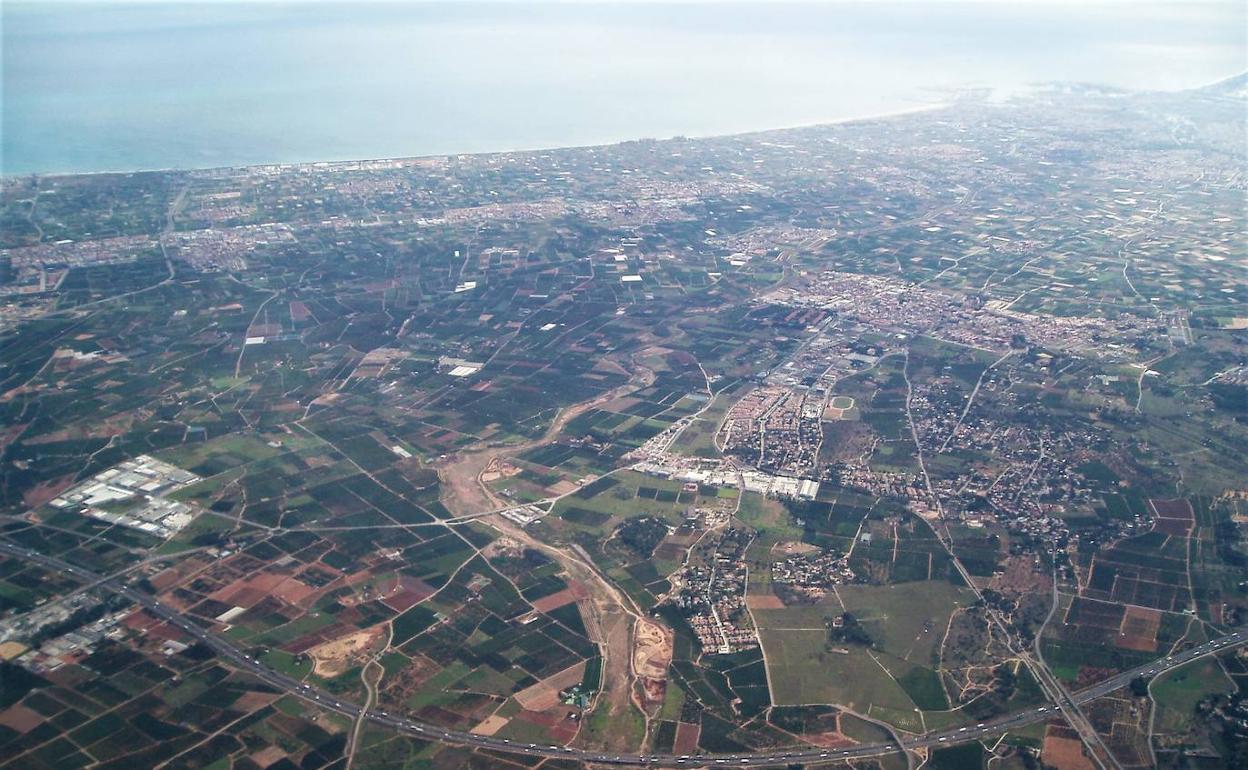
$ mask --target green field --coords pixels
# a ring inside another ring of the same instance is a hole
[[[843,611],[833,596],[816,605],[794,606],[781,609],[754,609],[753,615],[759,627],[773,689],[774,702],[779,705],[840,704],[910,729],[917,707],[939,710],[949,708],[933,666],[950,615],[956,607],[970,603],[970,592],[939,581],[886,586],[841,586],[837,588],[847,610],[859,618],[874,641],[873,649],[854,646],[828,644],[827,619]]]
[[[716,457],[721,454],[714,441],[719,425],[733,402],[733,398],[723,393],[717,395],[711,405],[682,432],[670,447],[670,451],[677,454],[699,457]]]
[[[827,631],[821,627],[804,629],[783,627],[762,629],[760,634],[767,656],[773,701],[777,705],[809,705],[818,704],[841,705],[864,713],[874,705],[888,708],[913,710],[914,706],[905,692],[864,649],[854,648],[845,653],[826,651]]]
[[[1175,670],[1158,676],[1152,684],[1150,690],[1158,706],[1156,727],[1159,732],[1186,733],[1192,728],[1197,717],[1195,709],[1198,702],[1211,695],[1233,692],[1235,687],[1214,657],[1207,657]]]
[[[900,583],[887,586],[852,585],[839,587],[838,592],[848,611],[854,614],[867,629],[881,650],[904,660],[927,666],[933,664],[943,638],[949,617],[957,607],[971,605],[974,600],[971,592],[942,581]]]
[[[660,516],[675,525],[682,520],[684,511],[691,505],[713,506],[715,498],[704,498],[700,494],[682,491],[682,482],[668,480],[625,469],[586,486],[577,492],[560,499],[552,512],[566,521],[605,533],[610,527],[606,525],[608,520],[617,520],[642,515]],[[589,514],[602,514],[604,518],[597,518]]]

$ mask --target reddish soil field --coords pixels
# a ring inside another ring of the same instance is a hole
[[[285,575],[266,572],[246,578],[241,578],[210,594],[209,598],[227,604],[249,608],[253,607],[268,597],[275,597],[289,604],[297,604],[314,594],[316,590],[296,579]]]
[[[303,601],[316,592],[314,589],[294,578],[289,578],[277,586],[273,593],[277,597],[291,604],[297,604]]]
[[[269,596],[269,592],[256,588],[251,588],[243,585],[232,592],[227,594],[220,599],[223,603],[246,608],[251,608]]]
[[[548,612],[573,602],[577,599],[574,591],[569,588],[536,600],[532,602],[533,607],[540,612]]]
[[[20,704],[16,704],[0,712],[0,724],[18,732],[24,734],[43,723],[44,719],[40,714]]]
[[[36,508],[48,502],[73,485],[74,477],[70,475],[39,484],[23,492],[23,501],[29,508]]]
[[[575,601],[581,600],[588,597],[588,592],[583,584],[574,580],[568,580],[568,588],[532,602],[534,608],[542,612],[547,612]]]
[[[155,624],[149,628],[147,632],[149,637],[153,639],[170,640],[178,641],[190,644],[194,640],[181,629],[167,622],[161,622]]]
[[[694,725],[678,721],[676,735],[673,746],[673,753],[680,754],[692,754],[697,750],[697,746],[700,735],[700,725]]]
[[[180,583],[188,575],[204,567],[207,562],[197,557],[191,557],[156,574],[149,581],[159,594]]]
[[[1145,652],[1154,652],[1157,648],[1156,636],[1159,631],[1162,615],[1159,611],[1138,607],[1128,607],[1123,617],[1120,635],[1115,644],[1122,648]]]
[[[341,623],[334,623],[318,631],[296,638],[280,648],[295,654],[302,653],[322,642],[339,637],[351,632],[353,628]]]
[[[266,768],[287,757],[287,755],[280,747],[271,745],[251,755],[249,759],[261,768]]]
[[[1165,534],[1176,537],[1186,537],[1192,529],[1193,523],[1186,520],[1170,518],[1159,518],[1154,520],[1153,530]]]
[[[1045,767],[1051,767],[1057,770],[1096,770],[1091,760],[1084,755],[1083,746],[1076,734],[1067,728],[1050,726],[1043,743],[1041,759]]]
[[[289,310],[292,321],[299,322],[309,319],[312,315],[311,311],[304,302],[298,300],[289,302]]]
[[[515,718],[537,725],[545,729],[553,741],[562,744],[568,743],[574,739],[577,733],[577,723],[548,712],[536,712],[522,709]]]
[[[137,610],[137,612],[127,615],[121,620],[121,624],[132,630],[143,631],[152,639],[172,639],[178,641],[187,641],[187,634],[175,625],[171,625],[160,619],[148,614],[145,610]]]
[[[1157,516],[1185,520],[1194,523],[1195,516],[1190,504],[1187,500],[1182,498],[1171,500],[1149,500],[1150,504]]]
[[[434,589],[421,581],[417,581],[421,586],[404,587],[382,600],[383,603],[398,612],[402,612],[422,601],[434,593]]]
[[[138,631],[143,630],[148,630],[164,622],[148,614],[143,610],[138,610],[127,616],[121,621],[122,625],[130,629]]]
[[[747,606],[751,609],[782,609],[786,606],[780,598],[771,594],[759,595],[747,596],[745,600]]]
[[[261,573],[250,577],[241,578],[210,594],[207,598],[236,606],[251,607],[272,593],[279,584],[286,579],[285,575],[266,573]]]
[[[1195,525],[1195,514],[1189,502],[1183,498],[1172,500],[1149,500],[1149,504],[1157,517],[1154,523],[1154,530],[1163,533],[1176,536],[1187,536]]]
[[[249,691],[242,694],[230,707],[234,709],[250,712],[268,705],[274,701],[280,696],[276,693],[269,693],[254,691]]]

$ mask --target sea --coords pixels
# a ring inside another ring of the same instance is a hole
[[[1056,82],[1077,82],[1132,89],[1176,90],[1203,85],[1248,70],[1248,4],[1185,2],[855,2],[333,2],[109,2],[105,0],[4,1],[0,6],[3,93],[0,102],[0,173],[7,175],[187,168],[463,153],[598,144],[634,139],[716,135],[860,118],[977,98],[1007,98]]]

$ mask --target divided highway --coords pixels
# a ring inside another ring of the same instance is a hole
[[[452,730],[374,710],[365,715],[371,722],[422,739],[529,755],[570,758],[599,764],[706,767],[741,766],[751,767],[869,756],[899,750],[896,742],[865,744],[845,749],[828,749],[805,747],[723,755],[615,754],[563,746],[528,743]],[[213,650],[218,656],[272,686],[330,710],[356,719],[362,708],[273,669],[186,618],[178,611],[159,602],[154,596],[126,585],[119,579],[107,578],[59,559],[6,543],[0,543],[0,553],[62,572],[129,599]],[[1152,676],[1196,659],[1248,642],[1248,629],[1241,629],[1212,641],[1125,672],[1071,695],[1076,704],[1085,703],[1129,684],[1137,676]],[[902,745],[908,749],[949,744],[1045,720],[1059,714],[1054,706],[1042,706],[964,727],[935,731],[903,741]]]

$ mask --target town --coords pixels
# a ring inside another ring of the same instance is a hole
[[[1243,759],[1248,500],[1248,301],[1242,78],[1190,91],[1149,93],[1046,86],[1008,100],[966,99],[893,117],[731,136],[490,154],[118,174],[5,177],[0,194],[0,609],[0,764],[23,768],[254,768],[699,766],[914,767],[1233,767]]]

